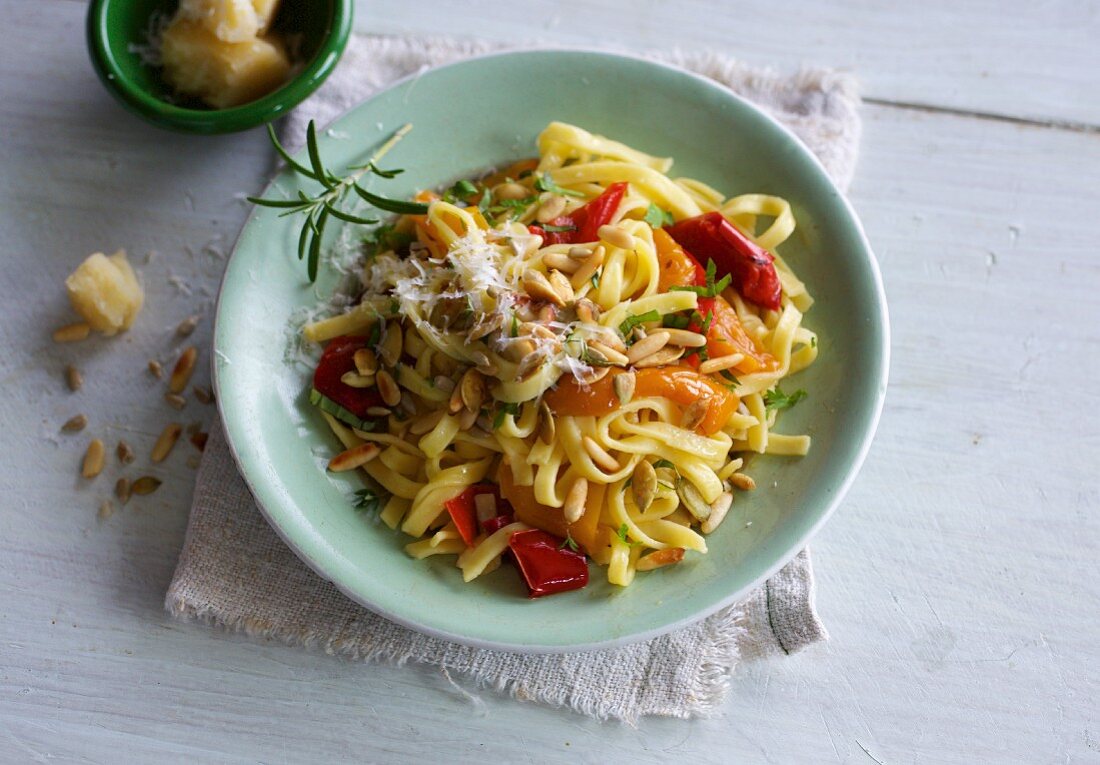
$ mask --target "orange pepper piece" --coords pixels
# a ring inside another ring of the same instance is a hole
[[[697,430],[709,436],[719,431],[739,405],[739,398],[722,384],[685,366],[677,366],[636,370],[635,397],[664,397],[684,408],[697,400],[706,400],[708,404],[707,412]],[[620,405],[613,389],[613,377],[623,371],[615,370],[591,386],[583,386],[572,376],[562,379],[556,389],[544,393],[544,400],[555,413],[564,416],[600,416],[616,410]]]

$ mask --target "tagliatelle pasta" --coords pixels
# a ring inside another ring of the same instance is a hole
[[[777,413],[806,395],[783,392],[779,384],[817,358],[816,335],[801,322],[813,303],[804,285],[776,252],[795,230],[795,217],[784,198],[753,193],[730,198],[698,181],[671,177],[672,159],[658,158],[569,124],[551,123],[538,138],[539,155],[477,180],[460,181],[443,194],[420,192],[426,215],[405,215],[373,232],[361,275],[362,297],[346,312],[305,326],[305,339],[327,344],[314,378],[312,397],[345,450],[332,464],[363,469],[372,481],[359,502],[378,508],[383,521],[413,538],[405,548],[413,558],[452,554],[466,582],[494,569],[510,549],[533,596],[583,586],[586,558],[605,567],[610,583],[626,586],[637,574],[707,553],[707,536],[720,525],[738,492],[754,485],[742,472],[746,454],[805,455],[810,437],[775,433]]]

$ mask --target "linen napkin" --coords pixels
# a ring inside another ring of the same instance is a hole
[[[789,654],[828,637],[814,609],[814,584],[808,551],[804,551],[744,601],[687,627],[647,641],[604,651],[535,655],[482,650],[433,638],[401,627],[352,602],[293,555],[265,521],[236,470],[220,428],[213,429],[200,470],[183,550],[166,597],[166,607],[175,617],[201,620],[228,629],[356,659],[402,663],[412,661],[437,667],[449,680],[453,674],[520,699],[568,708],[600,719],[619,719],[632,724],[647,714],[685,718],[712,712],[725,696],[732,671],[741,658]],[[811,68],[787,77],[748,67],[717,53],[684,55],[675,52],[654,56],[712,78],[767,109],[790,128],[812,149],[842,188],[851,180],[857,154],[860,128],[855,82],[850,76]],[[286,119],[285,135],[304,136],[306,122],[313,118],[321,125],[401,76],[497,48],[489,43],[438,38],[399,38],[360,36],[353,39],[338,70],[319,91]]]

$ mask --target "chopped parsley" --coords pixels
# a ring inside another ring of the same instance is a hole
[[[541,228],[548,233],[560,233],[576,231],[577,229],[575,225],[553,225],[546,223],[548,224],[541,224]]]
[[[363,244],[370,248],[370,254],[372,255],[391,250],[396,250],[406,246],[415,240],[415,235],[411,232],[397,232],[394,224],[383,224],[367,232],[362,239]]]
[[[468,180],[459,180],[443,194],[443,201],[454,204],[453,203],[464,200],[477,194],[478,190],[475,184]]]
[[[807,397],[807,391],[800,389],[789,395],[783,393],[778,384],[773,391],[769,391],[764,394],[764,399],[766,410],[781,411],[792,407]]]
[[[514,338],[518,336],[519,332],[519,321],[517,315],[513,312],[512,317],[510,331],[510,336]]]
[[[685,329],[690,325],[691,321],[689,317],[678,314],[666,314],[663,318],[662,323],[664,327],[668,328]]]
[[[662,316],[654,309],[641,314],[628,316],[619,326],[619,331],[624,337],[630,334],[635,326],[649,322],[659,321]]]
[[[387,498],[372,488],[366,488],[354,492],[355,498],[354,507],[358,510],[369,512],[380,510]]]
[[[674,220],[671,213],[660,208],[656,205],[651,203],[648,208],[644,217],[644,221],[650,225],[653,229],[656,229],[673,224]]]
[[[592,278],[591,276],[590,281],[594,289],[598,289],[600,280],[600,273],[597,269],[597,271],[593,273]]]
[[[537,196],[533,195],[529,197],[521,199],[515,199],[499,200],[497,204],[488,208],[488,213],[493,216],[509,213],[511,217],[519,217],[533,204],[537,201]]]
[[[584,195],[582,192],[566,189],[555,183],[546,175],[541,173],[536,175],[536,179],[534,183],[535,189],[542,192],[548,192],[566,196],[583,197]]]
[[[675,470],[674,464],[670,461],[666,459],[660,459],[653,463],[654,469],[665,467]]]
[[[492,423],[495,430],[503,425],[506,415],[517,415],[520,411],[520,404],[511,402],[503,402],[497,412]]]
[[[566,536],[562,542],[558,547],[559,550],[567,547],[573,551],[578,551],[578,545],[572,538],[568,531]]]
[[[686,291],[693,292],[700,297],[711,298],[718,296],[730,284],[732,277],[728,274],[715,283],[714,279],[716,272],[716,266],[713,260],[708,260],[708,264],[706,270],[706,277],[705,286],[699,286],[691,285],[685,286],[681,285],[669,287],[669,291]]]
[[[740,385],[739,379],[734,375],[727,369],[723,369],[725,370],[720,370],[720,375],[730,383],[729,387],[730,387],[732,391],[735,387]]]
[[[621,542],[629,547],[632,547],[642,543],[639,541],[631,541],[627,539],[628,527],[626,523],[621,524],[616,533],[617,537]]]

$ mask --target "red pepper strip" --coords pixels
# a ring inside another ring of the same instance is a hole
[[[774,256],[750,240],[719,212],[710,212],[675,224],[667,228],[670,235],[681,245],[701,260],[714,260],[719,276],[731,275],[734,287],[746,300],[772,310],[780,309],[781,286],[773,262]]]
[[[584,555],[562,547],[562,540],[537,528],[512,533],[509,545],[532,598],[585,587],[588,581],[588,566]]]
[[[482,494],[491,494],[496,499],[498,508],[500,507],[499,491],[495,485],[486,483],[469,486],[463,492],[443,503],[461,537],[467,546],[471,546],[478,534],[478,523],[476,509],[476,497]]]
[[[502,514],[488,520],[482,524],[482,529],[487,535],[491,535],[501,528],[514,522],[514,517],[510,514]]]
[[[609,185],[601,194],[573,212],[550,221],[547,225],[558,227],[573,227],[573,230],[548,232],[537,225],[529,227],[530,232],[543,236],[545,244],[570,244],[598,241],[598,231],[600,227],[609,223],[620,205],[628,186],[627,182],[617,182]]]
[[[347,385],[341,381],[342,375],[350,371],[356,371],[353,357],[356,350],[368,347],[367,338],[355,336],[341,336],[331,340],[326,347],[314,373],[313,386],[317,391],[361,419],[367,418],[367,409],[383,404],[378,388],[357,388]]]

